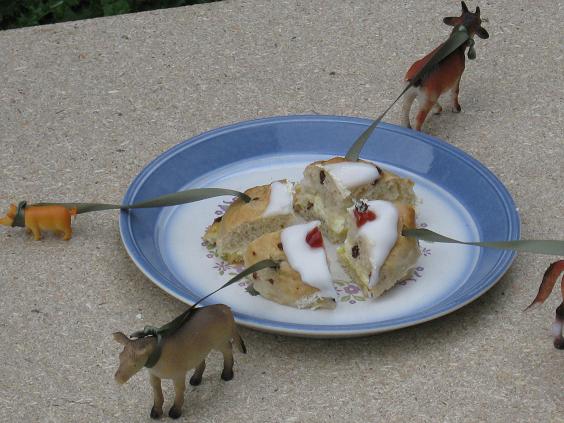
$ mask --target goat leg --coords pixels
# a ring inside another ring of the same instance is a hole
[[[154,404],[151,410],[150,415],[151,418],[156,419],[162,417],[163,413],[163,408],[162,410],[164,399],[161,384],[161,379],[151,374],[150,375],[150,382],[153,389],[154,399]]]

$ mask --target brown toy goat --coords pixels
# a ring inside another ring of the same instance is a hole
[[[442,107],[438,102],[439,96],[448,91],[452,91],[453,111],[460,112],[461,107],[458,99],[460,80],[465,67],[465,49],[469,47],[468,57],[471,59],[475,58],[473,35],[477,35],[483,39],[487,39],[489,34],[481,25],[480,8],[476,7],[475,13],[469,11],[464,1],[462,1],[462,14],[458,17],[447,17],[442,20],[445,24],[456,27],[463,24],[468,32],[470,39],[438,64],[436,68],[427,75],[422,81],[409,89],[406,93],[402,111],[402,125],[411,128],[409,116],[413,101],[418,98],[419,109],[416,118],[415,130],[420,130],[428,114],[432,109],[436,114],[441,113]],[[409,69],[405,77],[405,81],[411,81],[441,46],[439,46],[423,58],[415,62]]]
[[[68,240],[72,238],[71,217],[76,215],[76,209],[72,208],[68,210],[65,206],[56,205],[26,206],[25,202],[21,202],[18,206],[11,204],[5,216],[0,219],[0,224],[8,226],[25,226],[27,232],[32,232],[36,240],[40,240],[42,236],[41,232],[46,230],[63,234],[63,239]]]
[[[543,303],[550,295],[557,282],[559,276],[564,273],[564,260],[559,260],[550,265],[545,272],[537,295],[531,304],[526,308],[529,309]],[[554,346],[558,349],[564,349],[564,296],[564,275],[561,280],[561,284],[562,303],[557,307],[556,312],[555,320],[552,327],[554,339]]]
[[[211,350],[218,350],[223,354],[224,364],[221,378],[226,381],[233,379],[233,357],[231,340],[233,340],[240,351],[246,353],[245,345],[237,330],[230,307],[222,304],[218,304],[191,310],[190,316],[182,326],[171,334],[163,336],[161,345],[160,356],[156,364],[148,369],[150,374],[150,380],[154,395],[154,404],[150,413],[151,418],[160,418],[163,413],[163,395],[161,387],[161,379],[172,379],[175,387],[175,398],[174,403],[169,412],[169,416],[173,418],[180,417],[184,400],[186,373],[195,367],[195,371],[190,380],[190,385],[200,385],[205,366],[205,359]],[[150,357],[157,348],[157,338],[153,336],[132,340],[119,331],[113,334],[115,340],[125,346],[120,355],[120,364],[115,376],[116,382],[123,384],[146,365]]]

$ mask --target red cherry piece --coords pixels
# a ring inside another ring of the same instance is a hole
[[[372,221],[376,219],[376,217],[375,213],[369,210],[367,210],[363,212],[359,211],[355,208],[353,212],[356,220],[357,227],[361,227],[362,226],[369,221]]]
[[[323,240],[322,235],[318,227],[315,227],[307,233],[305,240],[308,245],[313,248],[319,248],[323,247]]]

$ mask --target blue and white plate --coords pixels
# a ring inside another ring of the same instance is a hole
[[[494,285],[507,270],[515,257],[513,252],[464,246],[421,242],[422,254],[412,278],[393,289],[377,300],[367,300],[353,283],[338,281],[338,304],[335,310],[301,310],[277,304],[247,293],[245,282],[231,286],[211,297],[206,303],[225,303],[232,307],[238,323],[256,329],[290,335],[317,337],[351,337],[387,331],[420,323],[449,313],[476,299]],[[211,131],[181,143],[161,155],[145,167],[132,183],[125,196],[124,203],[131,203],[184,189],[200,187],[221,187],[241,190],[282,178],[299,182],[305,166],[313,161],[344,154],[350,145],[371,122],[365,119],[331,116],[287,116],[244,122]],[[425,134],[388,124],[381,124],[366,144],[362,156],[395,173],[413,179],[420,203],[417,207],[418,225],[457,239],[471,241],[520,239],[520,222],[513,200],[504,186],[486,167],[457,148]],[[143,209],[120,213],[120,226],[123,242],[132,259],[146,276],[168,293],[189,304],[223,284],[242,269],[224,262],[202,242],[202,234],[214,218],[222,214],[232,199],[228,197],[219,197],[195,203],[160,209]]]

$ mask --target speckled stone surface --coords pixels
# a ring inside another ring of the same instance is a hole
[[[458,14],[459,3],[447,1],[258,0],[233,1],[4,32],[0,32],[0,209],[19,199],[119,201],[131,180],[149,160],[182,140],[220,125],[263,116],[316,113],[374,117],[398,94],[407,66],[449,35],[441,17]],[[241,329],[250,353],[236,356],[235,381],[220,381],[220,354],[212,354],[201,386],[188,388],[182,421],[215,422],[564,422],[563,352],[554,348],[549,330],[558,296],[532,312],[522,313],[535,294],[544,270],[554,258],[521,254],[498,285],[477,301],[450,315],[419,326],[367,338],[344,340],[309,340],[272,335]],[[158,289],[137,270],[120,243],[116,213],[108,212],[80,216],[76,221],[74,238],[68,243],[49,236],[37,243],[21,230],[0,229],[0,420],[7,422],[147,422],[153,397],[144,371],[121,388],[113,380],[120,348],[109,335],[116,330],[129,332],[146,324],[161,324],[184,309],[184,305]],[[562,2],[550,0],[535,4],[520,0],[507,3],[486,1],[480,3],[490,40],[476,40],[477,61],[469,62],[461,83],[462,114],[445,113],[429,118],[424,130],[467,151],[494,171],[512,193],[521,213],[523,238],[564,237],[563,88]],[[165,411],[172,402],[172,386],[165,384]],[[398,124],[400,107],[396,106],[386,119]]]

